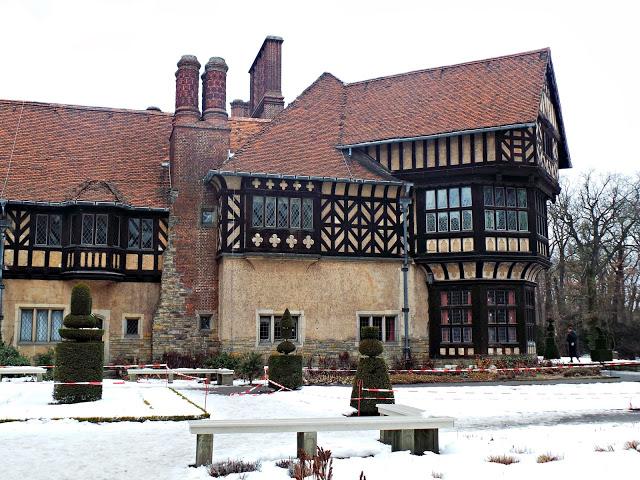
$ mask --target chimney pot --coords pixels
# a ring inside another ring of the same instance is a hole
[[[178,68],[176,74],[176,99],[175,116],[181,120],[187,122],[199,120],[200,115],[198,104],[198,94],[199,86],[198,77],[200,64],[195,56],[191,55],[183,55],[177,64]]]
[[[224,59],[220,57],[211,57],[205,66],[205,71],[202,76],[203,89],[202,96],[202,101],[203,119],[212,123],[224,123],[228,117],[226,109],[226,75],[228,67]]]
[[[250,75],[250,113],[252,117],[263,118],[274,118],[284,107],[284,99],[281,90],[281,66],[282,48],[283,38],[274,36],[267,36],[264,41],[249,71]]]

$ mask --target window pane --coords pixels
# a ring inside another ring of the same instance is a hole
[[[445,189],[441,189],[437,191],[437,196],[438,200],[437,203],[438,209],[448,208],[447,195],[447,190]]]
[[[282,317],[274,317],[274,340],[282,340],[281,318]]]
[[[37,214],[36,217],[35,242],[36,245],[46,245],[47,243],[48,216],[43,214]]]
[[[200,318],[200,323],[199,328],[202,330],[209,330],[211,327],[211,315],[201,315]]]
[[[63,326],[63,310],[53,310],[51,313],[51,331],[50,340],[55,342],[61,340],[59,333],[59,329]]]
[[[260,196],[254,196],[252,202],[252,227],[262,227],[264,222],[264,197]]]
[[[284,197],[279,197],[277,200],[277,228],[289,228],[289,199]]]
[[[518,218],[519,230],[522,231],[528,231],[528,213],[525,211],[519,211],[518,214]]]
[[[56,246],[61,245],[62,217],[59,215],[49,215],[49,245]]]
[[[504,207],[505,205],[505,199],[504,188],[502,187],[496,187],[495,190],[495,205],[498,206]]]
[[[138,335],[139,319],[128,319],[130,318],[126,319],[126,335]]]
[[[48,338],[48,310],[38,309],[36,316],[36,342],[47,342]]]
[[[508,330],[508,341],[511,342],[517,342],[517,332],[516,327],[509,327]]]
[[[450,212],[450,230],[453,231],[459,231],[460,229],[460,212],[458,211],[453,211],[455,212]]]
[[[464,327],[463,330],[463,342],[467,343],[471,343],[472,341],[472,328],[470,327]]]
[[[489,335],[489,343],[496,343],[497,341],[496,327],[489,327],[488,331]]]
[[[448,328],[442,328],[441,331],[441,335],[442,341],[443,343],[447,343],[450,342],[450,329]]]
[[[313,230],[313,199],[306,198],[303,199],[302,212],[302,228],[306,230]]]
[[[496,320],[497,323],[503,324],[507,323],[507,314],[506,309],[502,308],[498,308],[495,312]]]
[[[449,208],[458,208],[460,205],[460,196],[459,189],[457,188],[453,188],[449,189]]]
[[[517,199],[518,207],[522,208],[526,208],[527,206],[527,194],[526,189],[518,189],[517,192]]]
[[[517,219],[517,212],[513,210],[508,210],[507,213],[507,229],[510,231],[516,231],[518,230]]]
[[[259,340],[262,342],[268,342],[270,339],[270,329],[271,317],[267,316],[260,316],[259,335],[260,335]]]
[[[462,309],[456,308],[450,310],[450,318],[451,324],[458,325],[462,324],[462,319],[463,313]]]
[[[92,214],[82,214],[82,233],[81,237],[82,241],[82,244],[89,245],[93,244],[93,228],[94,218]]]
[[[448,217],[448,213],[444,212],[440,212],[439,214],[438,212],[438,231],[441,232],[447,232],[448,230],[448,225],[449,221]]]
[[[369,323],[370,317],[366,316],[362,316],[360,317],[359,318],[359,338],[361,338],[361,332],[364,327],[368,327],[369,325]]]
[[[484,214],[485,216],[485,230],[494,230],[495,228],[495,218],[494,211],[492,210],[485,210]]]
[[[151,249],[153,246],[153,219],[142,219],[142,249]]]
[[[378,329],[378,340],[382,341],[383,335],[383,330],[382,317],[378,316],[373,316],[372,319],[371,326],[379,328]]]
[[[426,231],[429,232],[436,232],[436,214],[434,213],[427,213],[426,216]]]
[[[506,228],[506,214],[504,210],[496,210],[496,230],[505,230]]]
[[[396,316],[386,316],[385,319],[385,342],[394,342],[396,339],[395,331],[396,321]]]
[[[139,248],[140,240],[140,219],[130,218],[128,221],[128,247]]]
[[[298,325],[299,317],[295,316],[292,316],[292,340],[297,342],[298,338]]]
[[[450,323],[449,314],[449,310],[443,309],[441,311],[441,325],[449,325]]]
[[[461,331],[460,327],[456,327],[452,328],[452,342],[456,343],[460,343],[461,341]]]
[[[290,201],[290,228],[299,229],[301,225],[301,199],[297,198],[291,198]]]
[[[487,206],[493,206],[494,202],[493,187],[491,187],[485,186],[483,190],[484,194],[484,205]]]
[[[462,230],[467,231],[469,231],[473,229],[472,211],[470,210],[463,210],[462,213]]]
[[[496,290],[495,293],[495,303],[498,305],[505,305],[507,301],[507,296],[505,291],[503,290]]]
[[[430,190],[426,191],[426,209],[428,210],[435,209],[436,207],[435,194],[435,190]]]
[[[462,207],[467,207],[472,205],[471,187],[463,187],[461,190],[461,203]]]
[[[265,227],[276,227],[276,197],[265,197]]]
[[[29,310],[21,310],[20,341],[32,342],[33,311],[30,308]]]
[[[108,215],[101,214],[96,216],[95,233],[95,245],[107,245],[107,233]]]
[[[201,213],[201,224],[205,226],[211,226],[215,224],[216,220],[216,210],[210,210],[206,209],[208,210],[202,210]]]
[[[505,327],[498,327],[498,342],[503,343],[507,341],[507,328]]]
[[[507,207],[516,207],[516,190],[513,188],[506,188],[506,201]]]

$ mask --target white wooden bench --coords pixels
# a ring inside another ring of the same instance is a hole
[[[35,375],[38,382],[40,382],[43,380],[43,376],[46,372],[46,369],[41,367],[21,366],[12,366],[10,367],[0,367],[0,381],[3,375],[15,375],[24,376]]]
[[[165,369],[141,368],[126,369],[130,381],[135,381],[138,375],[159,375],[168,377],[168,383],[172,383],[176,374],[180,374],[192,376],[200,375],[204,375],[207,379],[211,380],[212,375],[216,376],[217,385],[233,385],[234,371],[229,369],[211,368],[213,369],[201,368],[187,368]]]
[[[416,434],[416,430],[380,430],[380,442],[391,445],[393,451],[411,450],[411,452],[418,455],[425,451],[431,451],[435,453],[439,453],[439,442],[438,427],[427,429]],[[414,417],[423,417],[424,410],[409,406],[400,404],[377,404],[376,406],[380,415],[389,416]],[[431,419],[449,423],[447,427],[454,427],[454,419],[450,417],[431,417]]]
[[[190,433],[197,435],[196,454],[196,466],[212,464],[213,452],[213,434],[297,432],[297,452],[303,451],[309,455],[315,455],[317,447],[317,432],[322,431],[398,430],[415,432],[412,453],[422,454],[428,447],[420,451],[415,448],[421,448],[426,442],[428,435],[422,433],[439,428],[446,428],[454,426],[451,418],[431,418],[412,416],[370,416],[364,417],[293,418],[277,419],[256,419],[222,420],[209,419],[189,422]]]

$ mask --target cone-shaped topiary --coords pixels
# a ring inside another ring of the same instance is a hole
[[[595,349],[590,351],[591,359],[594,362],[600,362],[611,361],[613,358],[613,353],[609,346],[609,341],[603,329],[599,327],[595,327]]]
[[[361,389],[374,389],[391,390],[392,386],[388,372],[388,368],[384,359],[378,357],[383,351],[383,344],[378,338],[379,332],[377,327],[363,327],[361,331],[361,338],[359,348],[360,354],[367,356],[360,358],[352,389],[351,406],[359,410],[359,415],[378,415],[376,404],[381,403],[394,403],[394,397],[393,392],[373,392],[365,391]]]
[[[101,339],[105,331],[95,328],[96,320],[91,313],[92,301],[89,287],[84,284],[78,284],[73,288],[71,296],[71,313],[66,316],[63,323],[64,327],[58,330],[63,340],[56,345],[55,358],[54,381],[59,382],[101,382],[103,377],[104,345]],[[54,385],[54,399],[59,403],[74,403],[99,400],[102,396],[102,385]]]
[[[290,340],[293,336],[293,320],[287,307],[284,312],[280,322],[281,332],[283,340],[277,347],[277,351],[284,355],[271,355],[268,360],[269,372],[269,379],[289,389],[296,389],[301,387],[303,383],[302,372],[302,355],[289,355],[294,351],[296,347]]]
[[[559,351],[555,339],[555,330],[554,323],[553,319],[549,317],[547,320],[547,324],[545,342],[544,359],[556,359],[560,358]]]

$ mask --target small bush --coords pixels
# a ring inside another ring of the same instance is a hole
[[[335,357],[329,356],[319,356],[318,359],[318,365],[320,369],[336,369],[337,367],[337,360]]]
[[[416,368],[417,364],[415,358],[410,355],[409,358],[405,359],[404,356],[397,356],[397,355],[392,358],[391,362],[391,366],[392,370],[411,370]]]
[[[261,466],[261,462],[247,462],[239,460],[229,460],[217,462],[209,466],[208,471],[209,475],[213,477],[221,477],[229,475],[233,473],[238,473],[251,472],[259,470]]]
[[[36,366],[53,366],[54,362],[55,351],[53,349],[49,349],[45,352],[34,355],[33,360],[33,364]]]
[[[290,457],[289,459],[285,459],[279,460],[275,462],[275,465],[280,468],[286,469],[288,470],[293,462],[293,461]]]
[[[638,451],[638,447],[640,446],[640,442],[636,440],[632,440],[625,442],[625,443],[623,447],[624,450],[634,450]]]
[[[26,366],[30,365],[29,360],[24,356],[19,353],[17,349],[10,345],[7,345],[0,341],[0,366]]]
[[[204,361],[204,365],[209,368],[225,368],[233,370],[237,369],[240,363],[240,356],[238,355],[230,354],[226,352],[222,352],[208,358]]]
[[[505,465],[510,465],[515,463],[519,463],[519,460],[515,457],[507,455],[492,455],[487,458],[487,462],[493,463],[497,463]]]
[[[550,453],[545,453],[547,454],[542,454],[538,456],[536,462],[539,463],[545,463],[562,460],[564,458],[561,456]]]
[[[303,385],[302,364],[302,356],[298,355],[271,355],[269,358],[269,379],[289,389],[294,390],[299,388]]]
[[[613,446],[611,445],[609,445],[605,447],[601,446],[595,446],[594,449],[595,452],[613,452],[615,451]]]
[[[289,462],[289,476],[297,480],[303,480],[307,477],[310,477],[314,480],[332,480],[333,476],[332,459],[330,450],[325,450],[321,447],[317,447],[317,453],[310,457],[302,450],[299,453],[299,458]]]
[[[264,362],[261,355],[256,352],[246,352],[241,358],[236,372],[244,379],[248,379],[251,384],[254,379],[260,377],[263,373]]]

